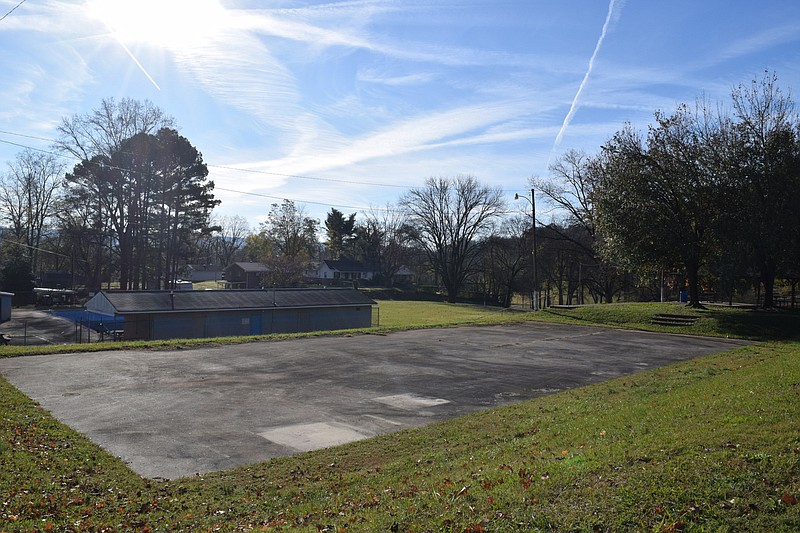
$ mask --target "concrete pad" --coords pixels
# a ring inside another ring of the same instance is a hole
[[[451,403],[447,400],[439,398],[429,398],[423,397],[413,394],[408,393],[379,397],[372,400],[392,407],[412,411],[417,410],[423,407],[429,407]]]
[[[234,467],[395,431],[564,390],[748,344],[742,341],[550,324],[529,323],[510,326],[472,327],[410,331],[377,336],[325,337],[186,350],[105,352],[24,357],[0,360],[0,374],[58,418],[124,461],[142,477],[174,478]]]
[[[370,436],[346,427],[325,423],[313,423],[309,424],[299,424],[269,429],[258,434],[264,438],[278,444],[289,447],[298,451],[310,451],[343,444],[363,439]]]

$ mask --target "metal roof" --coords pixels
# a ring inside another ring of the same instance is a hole
[[[347,259],[340,259],[338,260],[325,260],[322,262],[326,263],[331,270],[337,270],[343,272],[372,272],[376,270],[373,265],[368,265],[358,261]]]
[[[377,302],[355,289],[290,289],[279,288],[262,290],[216,290],[194,291],[101,291],[86,303],[87,310],[108,315],[116,315],[168,312],[193,312],[213,310],[269,309],[282,308],[360,306],[373,305]]]
[[[257,262],[237,262],[227,268],[235,266],[246,272],[268,272],[270,269],[266,264]]]

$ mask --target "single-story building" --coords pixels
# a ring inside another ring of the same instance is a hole
[[[263,283],[263,279],[269,268],[264,263],[252,262],[236,262],[226,268],[224,274],[226,288],[235,289],[257,289],[261,287]]]
[[[354,280],[372,280],[376,270],[371,266],[354,260],[344,259],[338,260],[324,260],[320,262],[315,273],[316,277],[321,280],[351,281]]]
[[[388,284],[389,280],[381,279],[381,274],[376,266],[358,261],[346,259],[338,260],[323,260],[317,264],[313,271],[309,272],[308,277],[319,283],[331,283],[356,281],[371,281],[380,279],[381,283]],[[410,286],[413,281],[413,271],[402,265],[392,276],[391,285]]]
[[[4,292],[0,292],[0,323],[6,322],[11,319],[12,300],[15,293]]]
[[[219,266],[215,265],[187,264],[188,280],[192,282],[215,281],[223,280],[225,276],[224,270]]]
[[[151,291],[101,291],[87,302],[86,310],[114,318],[113,323],[122,325],[122,331],[114,334],[128,340],[146,340],[180,338],[201,338],[225,336],[239,336],[333,330],[372,327],[372,307],[377,303],[356,289],[286,289],[278,288],[262,290]]]
[[[78,294],[76,290],[67,289],[58,289],[42,287],[37,287],[32,290],[35,296],[35,302],[37,306],[67,305],[76,304]]]
[[[413,280],[414,272],[405,266],[401,266],[393,276],[392,281],[393,285],[398,286],[410,286],[413,284]]]

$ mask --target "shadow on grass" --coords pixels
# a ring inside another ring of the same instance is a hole
[[[608,304],[579,307],[572,309],[546,309],[541,314],[556,320],[569,321],[576,324],[633,328],[654,331],[740,338],[760,341],[773,340],[800,340],[800,310],[761,310],[709,305],[702,309],[691,308],[681,305],[653,303],[649,304]],[[672,325],[666,326],[654,323],[654,317],[665,314],[700,318],[695,325]]]
[[[710,308],[707,312],[708,316],[716,321],[718,331],[732,336],[766,340],[787,340],[800,339],[800,310],[750,310],[734,313]]]

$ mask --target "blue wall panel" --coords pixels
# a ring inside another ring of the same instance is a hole
[[[212,311],[193,313],[150,315],[150,338],[155,339],[237,336],[334,330],[371,327],[372,306],[363,307],[276,309],[240,311]],[[134,326],[135,320],[128,320],[126,324],[126,338],[143,338],[128,331],[128,326]],[[141,328],[137,328],[139,336],[145,331]]]

